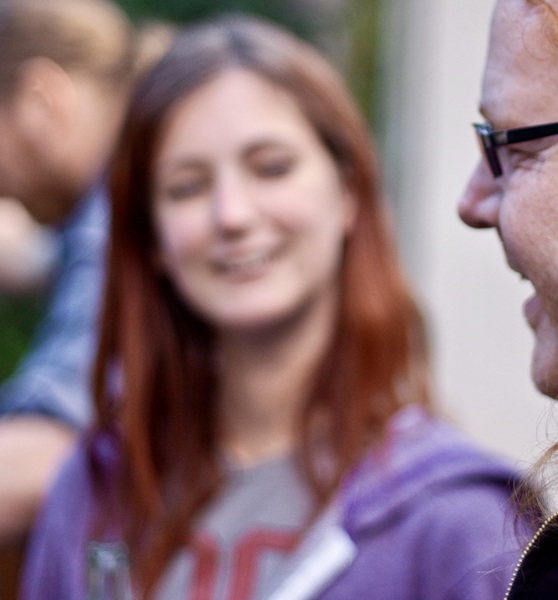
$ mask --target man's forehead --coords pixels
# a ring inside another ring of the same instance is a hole
[[[491,28],[489,51],[484,74],[480,111],[497,129],[523,126],[543,121],[538,119],[557,120],[558,106],[558,43],[553,40],[548,28],[548,21],[545,10],[537,7],[529,0],[498,0],[494,12]]]
[[[497,0],[493,13],[492,24],[492,34],[507,34],[515,37],[519,35],[524,42],[528,42],[529,38],[534,38],[558,49],[558,0]]]
[[[535,0],[497,0],[493,12],[491,26],[491,44],[496,37],[497,43],[501,43],[502,39],[506,39],[512,37],[516,41],[520,40],[528,29],[539,24],[541,15],[540,3]]]
[[[558,4],[558,0],[524,0],[525,4],[531,7],[541,7],[545,10],[549,8],[556,11]]]

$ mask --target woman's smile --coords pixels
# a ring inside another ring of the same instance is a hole
[[[257,279],[268,273],[280,257],[281,253],[279,249],[274,249],[256,250],[239,254],[224,255],[211,261],[211,265],[217,273],[235,281],[241,281]]]
[[[163,136],[157,164],[154,206],[161,260],[168,275],[187,304],[218,330],[267,329],[277,323],[292,322],[290,317],[315,310],[324,315],[336,304],[345,237],[352,226],[354,200],[347,191],[336,163],[292,97],[264,78],[247,70],[236,68],[223,73],[207,83],[176,107],[168,124],[168,134]]]

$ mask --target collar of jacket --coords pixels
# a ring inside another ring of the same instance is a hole
[[[399,411],[390,424],[385,441],[380,448],[372,449],[347,477],[335,500],[313,527],[282,572],[281,583],[268,600],[308,600],[323,590],[351,564],[359,551],[354,540],[363,535],[373,535],[375,530],[395,521],[389,517],[396,517],[407,509],[414,510],[417,496],[427,503],[426,494],[440,494],[447,487],[466,485],[470,482],[492,481],[512,487],[516,482],[512,469],[481,452],[463,435],[450,425],[430,416],[422,407],[408,406]]]
[[[505,600],[543,600],[556,598],[558,587],[558,512],[554,512],[540,527],[524,550],[509,587]]]
[[[518,480],[511,467],[499,459],[494,458],[471,443],[470,439],[450,424],[428,415],[422,407],[408,405],[397,414],[390,425],[385,442],[380,448],[373,449],[347,478],[339,496],[344,508],[343,524],[352,536],[363,531],[383,525],[390,517],[399,513],[406,507],[415,504],[418,496],[424,501],[426,494],[440,494],[446,488],[472,483],[491,482],[501,485],[507,485],[512,489]]]

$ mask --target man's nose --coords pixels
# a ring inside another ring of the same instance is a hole
[[[501,191],[496,179],[494,178],[485,161],[481,160],[477,165],[458,203],[458,212],[462,221],[469,226],[475,228],[483,228],[496,227],[498,224],[500,199]]]

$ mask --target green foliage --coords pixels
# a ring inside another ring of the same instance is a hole
[[[116,0],[133,20],[138,21],[149,19],[159,19],[172,22],[183,23],[193,20],[204,18],[223,11],[247,12],[269,18],[285,25],[301,34],[308,33],[308,24],[303,22],[295,9],[285,0]]]
[[[378,95],[379,50],[378,46],[380,21],[380,12],[381,0],[352,0],[346,2],[345,11],[345,21],[350,40],[350,49],[347,70],[347,76],[348,84],[360,105],[362,111],[369,121],[374,121],[375,112]]]
[[[43,310],[44,298],[0,298],[0,382],[9,376],[29,345],[29,341]]]

